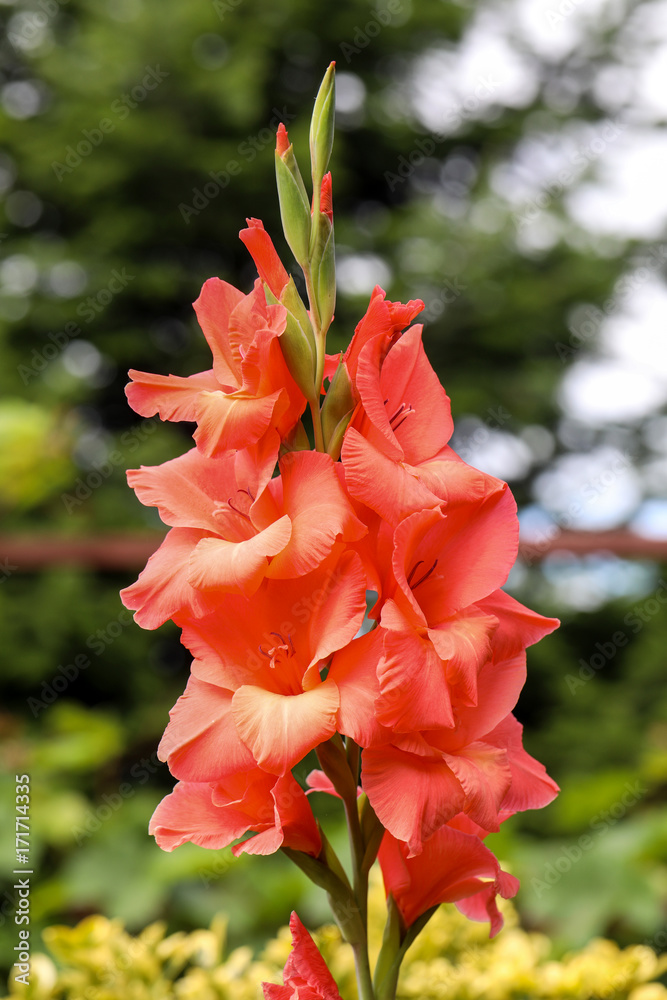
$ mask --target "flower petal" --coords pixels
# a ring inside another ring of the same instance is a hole
[[[240,591],[249,596],[256,591],[265,576],[269,563],[268,558],[285,548],[291,536],[292,526],[289,517],[284,516],[261,532],[244,541],[236,542],[210,537],[202,539],[197,545],[190,560],[189,569],[189,581],[194,588],[205,590]]]
[[[196,418],[198,425],[194,438],[200,451],[209,457],[228,450],[246,447],[257,442],[272,424],[274,413],[283,399],[284,393],[281,388],[276,391],[262,397],[250,396],[240,392],[228,394],[222,391],[209,391],[200,393],[197,401]]]
[[[240,387],[240,358],[234,355],[229,336],[229,320],[237,305],[246,298],[243,292],[217,277],[212,277],[205,282],[197,299],[193,304],[199,323],[213,355],[213,369],[220,384],[235,388]]]
[[[192,675],[185,691],[170,712],[170,720],[158,748],[159,758],[167,762],[174,777],[190,782],[211,782],[253,767],[255,762],[252,755],[241,741],[236,729],[232,712],[232,692],[205,682]]]
[[[362,786],[382,824],[398,839],[407,843],[410,857],[421,852],[424,841],[449,819],[462,810],[465,796],[458,780],[441,756],[420,756],[389,746],[366,748],[362,755]]]
[[[242,811],[219,807],[213,804],[211,783],[179,782],[171,793],[160,802],[153,814],[149,824],[149,833],[154,836],[160,848],[169,852],[186,842],[191,842],[205,848],[218,849],[226,847],[234,840],[244,835],[248,829],[248,816]]]
[[[202,392],[219,390],[220,386],[212,370],[190,376],[185,378],[171,375],[167,376],[130,370],[128,374],[132,380],[126,387],[125,391],[130,405],[135,411],[146,417],[158,414],[163,421],[196,421],[199,398]]]
[[[233,695],[233,713],[238,733],[260,766],[268,771],[279,774],[287,772],[312,749],[332,736],[336,730],[336,714],[339,707],[339,692],[334,682],[326,681],[314,689],[295,695],[282,695],[251,685],[241,686]]]
[[[413,632],[394,632],[385,629],[382,657],[377,670],[380,687],[380,694],[376,703],[376,714],[379,722],[397,732],[409,732],[455,726],[449,687],[446,680],[444,665],[430,641]]]
[[[285,514],[289,515],[292,525],[291,539],[283,551],[272,560],[267,576],[274,579],[300,577],[315,569],[330,553],[336,540],[354,541],[366,534],[367,529],[356,516],[334,470],[334,464],[330,456],[310,451],[288,453],[282,458],[280,464],[283,489],[283,502]]]
[[[167,620],[185,609],[197,614],[204,614],[210,610],[208,603],[189,583],[187,577],[189,560],[193,551],[205,534],[201,529],[171,528],[156,552],[151,556],[136,582],[119,593],[125,607],[137,611],[133,619],[144,629],[155,629]]]

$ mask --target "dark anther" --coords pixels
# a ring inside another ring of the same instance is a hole
[[[411,405],[404,402],[399,407],[391,417],[390,416],[389,422],[394,432],[398,429],[411,413],[416,412]],[[394,424],[397,419],[399,423]]]
[[[419,560],[413,567],[408,576],[407,581],[408,585],[411,585],[411,581],[418,567],[423,564],[423,560]]]
[[[258,647],[260,654],[264,656],[269,659],[271,659],[271,657],[269,653],[263,649],[261,643]]]
[[[427,572],[412,586],[413,591],[422,583],[432,574],[436,567],[438,563],[438,559],[436,558],[433,564]]]
[[[238,509],[233,503],[230,497],[227,502],[229,507],[236,513],[245,519],[249,521],[251,520],[249,515]]]

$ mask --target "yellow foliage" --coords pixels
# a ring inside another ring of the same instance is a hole
[[[225,956],[225,919],[216,917],[210,929],[167,935],[164,923],[152,924],[135,937],[126,933],[120,921],[91,915],[75,927],[53,926],[43,934],[50,955],[33,954],[29,988],[9,979],[10,1000],[20,996],[29,1000],[259,1000],[261,981],[281,982],[281,972],[290,950],[290,931],[284,927],[256,959],[248,948],[238,948]],[[584,949],[557,960],[550,957],[552,948],[546,936],[522,931],[511,903],[504,903],[505,928],[492,942],[488,938],[488,925],[471,923],[450,906],[441,907],[407,953],[397,993],[401,1000],[667,1000],[667,988],[653,981],[667,969],[667,957],[659,958],[650,948],[638,945],[622,949],[609,940],[593,940]],[[334,926],[324,926],[314,935],[345,999],[354,1000],[356,991],[352,954]],[[371,953],[377,954],[384,920],[384,899],[379,881],[375,879],[370,900]]]

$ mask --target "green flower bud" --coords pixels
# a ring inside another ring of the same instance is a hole
[[[322,424],[325,447],[334,460],[338,458],[342,444],[343,437],[354,411],[356,403],[347,371],[341,360],[332,379],[322,407]]]
[[[310,131],[310,148],[314,197],[318,199],[322,179],[327,169],[333,145],[335,100],[335,62],[332,62],[326,71],[315,102]]]
[[[287,132],[281,124],[278,133],[275,157],[276,176],[282,223],[286,239],[296,259],[302,268],[307,265],[311,232],[311,223],[310,204],[303,180],[294,154],[292,144],[288,143]]]

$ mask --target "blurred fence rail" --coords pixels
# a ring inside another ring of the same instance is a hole
[[[127,534],[119,533],[72,537],[49,535],[0,535],[0,563],[5,567],[4,576],[14,572],[33,571],[52,566],[77,566],[103,571],[141,569],[165,536],[161,532]],[[608,553],[625,558],[667,560],[667,539],[659,540],[641,537],[626,529],[603,532],[562,531],[554,538],[520,540],[519,557],[528,564],[538,562],[550,553],[561,551],[579,555],[598,553]]]

